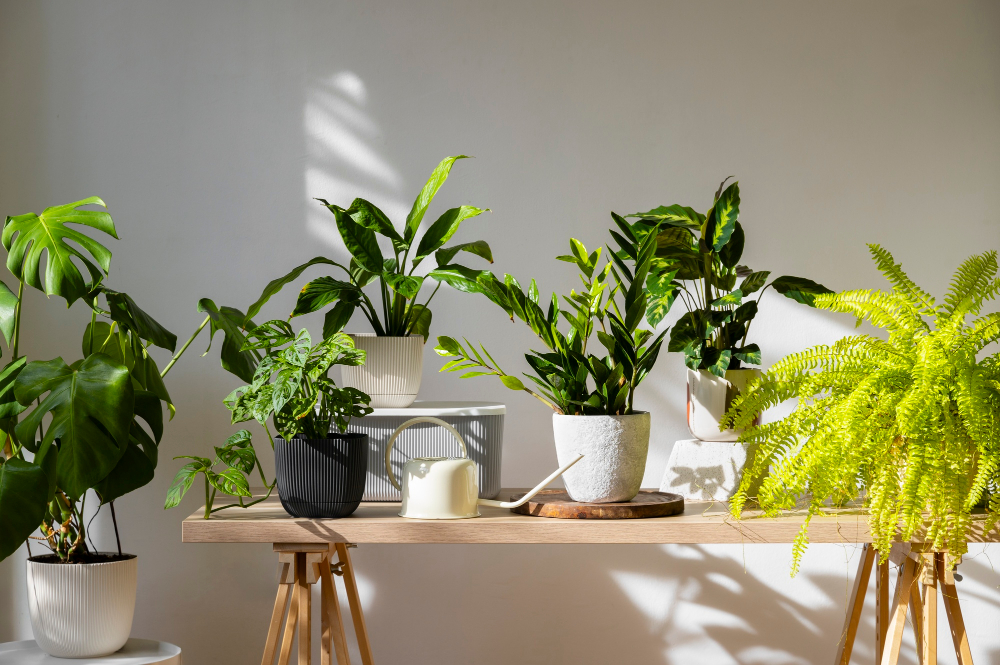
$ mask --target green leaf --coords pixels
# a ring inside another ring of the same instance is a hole
[[[739,289],[737,289],[717,299],[710,304],[712,308],[717,309],[725,307],[738,306],[742,303],[743,295]]]
[[[251,473],[258,462],[252,444],[252,437],[249,431],[244,429],[237,432],[228,438],[224,446],[215,448],[216,453],[222,462],[247,474]]]
[[[746,296],[758,290],[763,287],[771,271],[758,271],[751,273],[744,278],[739,287],[740,291]]]
[[[424,278],[420,277],[409,276],[401,274],[392,274],[386,273],[383,276],[387,285],[394,291],[408,300],[413,299],[419,292],[423,282]]]
[[[249,331],[243,348],[247,350],[252,349],[269,349],[282,346],[295,340],[297,336],[288,321],[278,319],[274,319],[257,326]],[[267,358],[257,367],[262,367]]]
[[[660,206],[644,213],[633,213],[625,217],[636,217],[647,220],[665,223],[670,226],[692,229],[700,229],[705,220],[705,216],[695,211],[691,208],[675,204],[668,206]]]
[[[2,238],[3,245],[8,251],[7,267],[15,277],[49,296],[54,295],[65,298],[68,305],[90,293],[109,271],[111,252],[97,241],[66,225],[81,224],[96,229],[118,239],[110,214],[101,211],[79,210],[81,206],[94,204],[107,207],[99,197],[91,197],[70,204],[46,208],[40,216],[32,213],[6,218]],[[86,280],[72,261],[74,256],[87,267],[90,277]],[[40,262],[43,251],[47,252],[44,285],[41,277]]]
[[[722,265],[728,268],[733,268],[738,264],[743,252],[745,240],[744,232],[741,224],[737,220],[733,233],[728,241],[718,254]]]
[[[164,506],[165,509],[170,509],[179,505],[183,497],[191,487],[198,473],[203,472],[209,468],[212,463],[208,460],[203,458],[204,463],[198,461],[189,463],[180,469],[176,475],[167,493]]]
[[[451,337],[445,336],[437,336],[438,343],[434,350],[439,355],[444,357],[455,356],[464,358],[465,354],[461,345],[458,341]]]
[[[398,252],[404,250],[408,245],[395,229],[388,217],[375,205],[365,199],[355,198],[347,212],[354,221],[364,227],[391,239]],[[322,199],[318,199],[329,209],[331,204]]]
[[[156,464],[143,451],[134,439],[130,439],[128,446],[114,467],[94,488],[98,494],[102,504],[106,504],[148,484],[154,477]]]
[[[714,348],[709,347],[704,350],[704,356],[702,359],[702,366],[714,375],[725,378],[725,373],[729,366],[731,359],[731,351],[728,349],[720,351]]]
[[[425,344],[429,337],[429,333],[432,317],[432,313],[428,308],[423,305],[410,305],[409,309],[412,310],[408,332],[410,334],[418,334],[423,336]]]
[[[16,378],[26,365],[27,360],[24,355],[7,364],[0,372],[0,421],[13,418],[24,411],[26,407],[17,402],[14,391]]]
[[[506,375],[499,377],[504,386],[512,390],[525,390],[525,386],[521,380],[514,376]]]
[[[472,242],[459,244],[440,249],[435,252],[435,258],[438,266],[442,266],[448,264],[459,251],[469,252],[485,259],[490,263],[494,262],[490,246],[484,241],[480,240]]]
[[[0,560],[5,559],[17,550],[24,541],[39,527],[45,514],[49,496],[49,480],[41,466],[13,457],[0,465]]]
[[[713,212],[708,221],[708,226],[706,230],[706,238],[715,252],[720,252],[729,241],[735,230],[739,211],[740,200],[738,182],[734,182],[725,189],[714,206]]]
[[[307,268],[317,264],[323,264],[336,266],[344,268],[340,264],[324,257],[318,256],[309,261],[298,266],[282,277],[270,281],[265,288],[258,299],[249,308],[241,325],[245,327],[250,326],[250,320],[259,313],[264,304],[266,304],[270,298],[281,290],[284,286],[298,278]],[[380,267],[377,271],[381,271]]]
[[[415,237],[426,211],[436,194],[447,178],[454,163],[459,159],[467,158],[466,154],[447,157],[440,162],[431,175],[414,202],[405,224],[404,239],[406,243],[411,243]]]
[[[330,205],[329,208],[334,214],[337,226],[341,236],[348,250],[360,266],[371,272],[378,273],[383,272],[383,257],[376,238],[374,232],[355,222],[345,210],[334,205]]]
[[[323,334],[324,338],[328,338],[341,331],[349,322],[357,306],[351,302],[342,300],[332,307],[326,314],[324,320]]]
[[[814,307],[814,299],[815,295],[833,293],[831,290],[820,284],[804,278],[788,276],[783,276],[774,280],[770,285],[779,293],[798,302]]]
[[[244,351],[243,347],[247,341],[242,326],[245,324],[251,327],[256,327],[253,321],[239,310],[228,306],[217,307],[211,299],[205,298],[198,301],[198,311],[208,314],[210,319],[209,347],[205,353],[210,349],[212,340],[219,330],[223,331],[224,337],[221,353],[221,367],[246,382],[251,381],[258,361],[257,356],[250,351]]]
[[[123,328],[131,332],[139,338],[159,347],[174,352],[176,348],[177,337],[167,330],[138,306],[132,298],[124,293],[101,287],[100,289],[104,294],[107,300],[111,318]]]
[[[465,292],[476,293],[483,291],[480,279],[488,279],[494,276],[488,270],[478,271],[456,264],[449,264],[437,268],[429,272],[426,277],[432,279],[445,282],[457,290]]]
[[[416,266],[427,256],[443,246],[456,232],[463,221],[477,216],[490,210],[463,205],[457,208],[449,209],[444,213],[430,226],[418,245],[417,251],[412,261],[412,266]]]
[[[747,364],[757,365],[761,364],[761,352],[759,346],[756,344],[749,344],[747,346],[734,350],[731,356]]]
[[[44,443],[59,439],[58,472],[59,486],[74,498],[80,497],[109,473],[124,453],[129,441],[129,429],[133,417],[134,393],[128,369],[99,353],[82,360],[74,370],[60,358],[45,362],[29,362],[17,377],[14,388],[18,401],[23,405],[28,405],[43,394],[48,393],[38,406],[16,426],[16,434],[22,443],[32,441],[44,416],[51,411],[52,418],[46,429]]]
[[[16,309],[18,302],[18,298],[8,286],[4,283],[0,281],[0,330],[9,346],[13,335]]]
[[[209,482],[213,487],[227,495],[248,497],[252,495],[249,488],[249,483],[241,471],[235,468],[229,468],[220,473],[206,472]]]
[[[290,317],[295,317],[318,311],[332,303],[344,300],[349,302],[352,310],[360,303],[361,297],[359,288],[349,282],[338,280],[328,276],[323,276],[309,282],[301,289]]]

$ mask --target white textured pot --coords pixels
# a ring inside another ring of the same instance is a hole
[[[650,414],[643,412],[619,416],[581,416],[553,415],[553,429],[558,462],[561,467],[581,453],[585,457],[564,473],[563,478],[568,495],[575,501],[594,503],[628,502],[638,494],[646,465],[650,430]]]
[[[733,401],[746,387],[749,382],[760,376],[761,372],[757,369],[728,370],[724,379],[704,370],[695,370],[687,369],[687,423],[692,436],[702,441],[732,442],[736,441],[742,430],[728,429],[720,432],[721,420]]]
[[[353,387],[371,396],[370,406],[374,408],[406,408],[415,401],[421,384],[424,338],[420,335],[412,335],[405,337],[386,337],[370,334],[349,334],[357,348],[367,352],[366,363],[361,366],[345,366],[341,367],[343,384],[347,387]]]
[[[104,563],[62,564],[37,561],[49,557],[33,557],[27,561],[27,581],[30,619],[34,636],[38,646],[51,655],[60,658],[94,658],[108,655],[122,648],[130,634],[136,600],[137,560],[132,554],[128,559]]]

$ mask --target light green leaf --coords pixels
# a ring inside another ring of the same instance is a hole
[[[9,346],[13,335],[16,309],[18,302],[17,296],[13,292],[6,284],[0,281],[0,330]]]
[[[457,208],[449,209],[437,220],[431,225],[421,239],[412,262],[412,266],[417,266],[424,258],[443,246],[456,232],[463,221],[477,216],[490,210],[463,205]]]
[[[477,241],[455,245],[437,250],[435,254],[435,258],[438,266],[442,266],[448,264],[460,250],[471,253],[486,259],[488,262],[493,263],[493,258],[490,246],[484,240]]]
[[[727,307],[740,305],[742,302],[743,295],[740,289],[736,289],[731,292],[717,299],[711,303],[711,307],[717,309]]]
[[[675,204],[668,206],[660,206],[644,213],[633,213],[625,217],[634,217],[657,222],[662,222],[669,226],[693,229],[700,229],[705,220],[705,216],[688,207]]]
[[[426,211],[436,194],[447,178],[454,163],[459,159],[467,158],[466,154],[444,158],[434,170],[418,196],[414,202],[405,224],[404,239],[405,243],[411,243],[415,237]]]
[[[504,386],[512,390],[519,391],[522,391],[526,389],[522,381],[514,376],[507,375],[499,377]]]
[[[198,462],[192,462],[187,464],[178,471],[167,493],[164,508],[169,509],[179,505],[183,497],[192,485],[198,473],[206,470],[210,464],[210,460],[204,460],[205,464]]]
[[[424,278],[399,274],[386,273],[383,276],[387,285],[394,291],[408,300],[413,299],[419,292],[423,282]]]

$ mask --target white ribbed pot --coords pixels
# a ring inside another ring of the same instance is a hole
[[[593,503],[629,502],[638,494],[644,473],[648,449],[650,429],[650,414],[645,412],[627,415],[611,416],[600,415],[582,416],[553,415],[553,430],[559,466],[569,463],[580,453],[585,456],[562,475],[568,495],[575,501]]]
[[[698,440],[713,442],[734,442],[743,431],[732,429],[720,430],[722,418],[736,397],[743,392],[751,381],[761,375],[761,370],[755,369],[726,370],[725,379],[705,370],[695,370],[687,369],[687,424],[692,435]]]
[[[369,334],[349,334],[357,348],[367,352],[366,363],[361,366],[342,366],[342,381],[345,386],[358,389],[371,397],[370,406],[374,408],[406,408],[416,400],[421,382],[424,339],[422,335],[411,335],[404,337],[386,337]]]
[[[136,599],[137,559],[133,554],[123,560],[100,563],[63,564],[40,561],[55,555],[28,558],[27,564],[27,581],[30,619],[34,636],[38,646],[52,656],[62,658],[94,658],[108,655],[122,648],[128,639],[131,629]]]

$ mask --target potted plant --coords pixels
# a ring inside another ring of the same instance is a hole
[[[868,245],[879,269],[892,284],[892,291],[858,290],[814,297],[817,308],[850,314],[884,331],[884,336],[852,335],[829,346],[818,346],[786,357],[774,365],[734,403],[724,422],[745,430],[739,440],[759,446],[759,453],[730,508],[738,518],[750,495],[747,489],[757,478],[764,477],[756,497],[765,514],[774,514],[804,499],[809,503],[805,522],[794,544],[794,566],[796,570],[807,541],[809,520],[830,504],[838,506],[861,497],[875,544],[884,562],[896,537],[909,541],[918,538],[958,557],[966,552],[974,507],[986,503],[986,531],[994,527],[1000,517],[1000,494],[996,494],[1000,461],[1000,352],[979,359],[980,352],[1000,338],[1000,313],[981,314],[982,307],[1000,293],[996,251],[971,257],[960,266],[944,299],[939,302],[909,279],[890,253],[877,245]],[[754,414],[788,400],[799,401],[791,414],[775,422],[753,425]]]
[[[630,237],[641,237],[655,229],[657,234],[657,252],[648,280],[650,303],[645,317],[651,326],[658,326],[678,296],[688,310],[671,329],[668,351],[683,353],[687,369],[687,424],[693,436],[702,441],[735,441],[740,432],[720,429],[721,419],[733,400],[761,371],[748,366],[761,364],[759,345],[746,342],[750,326],[757,313],[760,299],[769,287],[795,301],[812,306],[816,295],[832,292],[823,286],[805,278],[782,276],[768,282],[770,271],[754,271],[739,262],[744,251],[745,234],[739,221],[740,197],[738,181],[728,185],[723,181],[716,192],[713,204],[705,215],[681,205],[660,206],[647,212],[627,215],[639,219],[631,225],[618,215],[612,215],[622,233]]]
[[[81,208],[90,205],[105,206],[99,197],[91,198],[5,219],[2,240],[8,253],[7,266],[19,285],[17,293],[0,283],[0,329],[9,346],[11,359],[0,373],[0,554],[1,561],[31,538],[47,545],[49,554],[28,557],[27,570],[30,620],[37,644],[54,657],[99,657],[119,650],[129,636],[135,603],[137,564],[136,556],[122,552],[113,502],[153,479],[163,427],[163,404],[173,413],[174,407],[162,379],[186,348],[185,344],[161,373],[149,350],[152,345],[174,352],[177,338],[141,309],[131,297],[102,283],[110,268],[111,251],[70,224],[88,226],[117,239],[114,223],[107,212]],[[83,358],[68,364],[61,358],[30,362],[20,353],[22,308],[25,285],[64,299],[69,306],[83,300],[92,311],[82,339]],[[118,553],[99,553],[89,535],[83,517],[88,490],[93,490],[103,506],[109,504],[118,544]],[[38,265],[43,252],[47,253],[44,282]],[[72,258],[86,266],[88,275],[82,274]]]
[[[251,384],[236,389],[225,400],[234,424],[254,419],[262,425],[270,438],[267,420],[272,419],[278,436],[272,439],[279,499],[287,512],[295,517],[328,518],[346,517],[356,510],[364,493],[368,451],[368,434],[346,432],[351,419],[372,413],[369,396],[351,387],[338,388],[328,374],[332,365],[357,366],[365,362],[365,352],[357,349],[348,334],[336,333],[313,346],[308,330],[302,329],[296,335],[286,321],[274,320],[251,331],[247,349],[260,348],[266,351]]]
[[[467,156],[445,157],[435,169],[414,202],[400,231],[379,208],[365,199],[356,198],[347,209],[318,198],[333,214],[339,232],[352,258],[348,267],[325,257],[316,257],[268,284],[259,298],[249,309],[245,318],[249,321],[271,297],[311,266],[321,264],[334,266],[342,272],[341,278],[322,276],[309,282],[301,289],[291,318],[328,308],[324,319],[323,337],[327,338],[344,329],[356,310],[360,310],[372,327],[373,333],[351,335],[357,347],[368,354],[366,364],[343,369],[343,383],[370,395],[373,407],[399,408],[409,406],[416,398],[421,380],[424,341],[428,338],[432,315],[428,305],[443,282],[461,291],[479,291],[479,272],[451,262],[459,252],[467,252],[493,262],[490,246],[482,240],[444,247],[465,220],[475,217],[489,210],[464,205],[445,211],[417,241],[417,236],[424,217],[436,193],[446,180],[455,161]],[[437,266],[422,276],[414,272],[432,253]],[[423,304],[417,302],[425,282],[438,282]],[[376,235],[389,239],[391,258],[384,255]],[[377,283],[378,308],[364,289]]]
[[[479,279],[484,293],[502,307],[513,321],[515,316],[527,324],[549,350],[524,355],[533,373],[525,374],[535,387],[530,389],[518,377],[505,373],[481,345],[482,355],[470,343],[467,348],[451,337],[438,337],[437,354],[451,359],[440,371],[463,371],[462,377],[495,375],[510,389],[524,391],[553,409],[553,432],[560,466],[582,453],[585,457],[563,475],[567,492],[576,502],[628,502],[639,492],[647,458],[650,422],[648,413],[633,410],[635,390],[655,364],[664,336],[639,328],[650,301],[644,285],[655,258],[656,234],[650,232],[641,240],[614,235],[620,249],[600,268],[601,247],[590,254],[579,240],[570,240],[571,254],[557,258],[576,264],[586,289],[563,297],[570,309],[561,311],[559,299],[554,293],[545,311],[540,307],[538,287],[533,279],[527,292],[508,274],[502,283],[490,274]],[[591,338],[595,335],[607,354],[596,356]],[[570,329],[564,334],[560,329],[561,318],[567,321]]]

